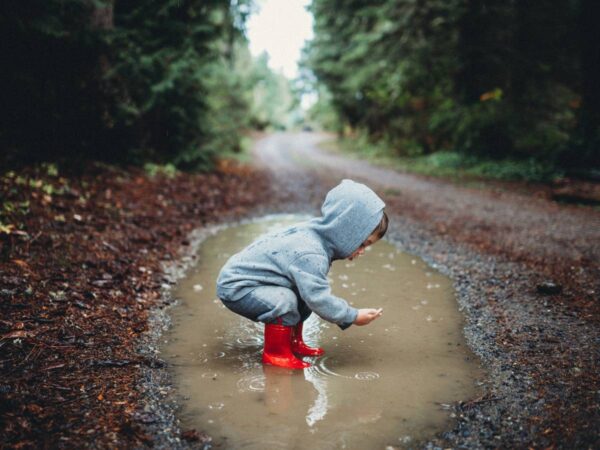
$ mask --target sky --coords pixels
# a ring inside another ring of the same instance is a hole
[[[312,38],[313,17],[305,8],[310,4],[310,0],[256,0],[258,11],[250,17],[247,23],[247,36],[249,40],[249,47],[252,54],[256,57],[265,51],[269,56],[269,64],[272,69],[282,71],[290,80],[298,75],[298,63],[304,42]]]

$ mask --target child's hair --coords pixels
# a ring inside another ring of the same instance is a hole
[[[375,228],[371,234],[377,234],[377,239],[380,239],[386,234],[388,226],[389,220],[387,215],[384,210],[383,215],[383,216],[380,222],[376,228]]]

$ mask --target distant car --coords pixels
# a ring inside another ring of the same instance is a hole
[[[313,131],[313,128],[309,125],[305,125],[302,127],[302,131],[311,132]]]

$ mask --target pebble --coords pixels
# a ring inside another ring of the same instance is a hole
[[[562,286],[549,281],[548,281],[538,284],[536,288],[538,293],[545,295],[553,295],[560,294],[562,291]]]

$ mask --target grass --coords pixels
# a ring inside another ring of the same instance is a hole
[[[513,180],[541,182],[548,182],[565,175],[559,170],[550,164],[545,164],[533,159],[521,160],[512,159],[494,160],[471,156],[452,151],[440,151],[429,155],[409,156],[395,156],[392,149],[383,144],[374,144],[361,137],[353,139],[332,140],[323,143],[322,147],[327,150],[340,153],[360,159],[365,159],[374,164],[391,168],[400,171],[453,179],[465,181],[472,179]]]

